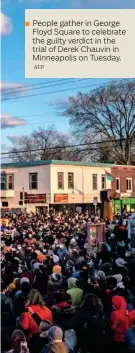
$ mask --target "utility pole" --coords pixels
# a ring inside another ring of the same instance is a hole
[[[25,204],[25,196],[24,187],[22,187],[22,202],[23,210],[24,212]]]

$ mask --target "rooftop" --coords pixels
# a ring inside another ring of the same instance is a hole
[[[33,167],[33,166],[52,165],[50,164],[57,165],[66,165],[81,166],[98,167],[119,167],[130,167],[135,168],[135,165],[120,165],[113,163],[94,163],[75,161],[54,160],[53,160],[39,160],[35,161],[21,162],[17,162],[5,163],[1,164],[1,169],[12,168]]]
[[[1,164],[1,168],[11,168],[16,167],[20,168],[25,167],[30,167],[34,166],[47,165],[53,164],[54,165],[67,165],[82,166],[99,167],[111,167],[115,164],[101,163],[91,163],[79,162],[73,161],[55,160],[38,160],[36,161],[21,162],[17,162],[5,163]]]

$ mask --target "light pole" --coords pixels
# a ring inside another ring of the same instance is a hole
[[[25,194],[24,187],[22,187],[22,202],[23,212],[25,208]]]
[[[82,202],[84,205],[84,169],[82,165]]]

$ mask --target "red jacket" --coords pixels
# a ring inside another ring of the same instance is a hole
[[[114,333],[114,341],[120,342],[124,342],[125,340],[125,335],[129,328],[129,320],[128,315],[126,312],[127,308],[127,304],[124,298],[116,295],[112,297],[112,305],[116,306],[115,307],[115,309],[111,316],[112,327],[111,327]]]
[[[135,309],[132,310],[128,312],[129,322],[129,326],[131,329],[134,324],[135,326]]]
[[[27,338],[31,338],[33,334],[39,333],[38,332],[38,326],[34,319],[33,320],[32,313],[29,311],[22,314],[22,327],[26,332],[27,330]],[[37,313],[42,320],[47,320],[53,323],[52,313],[51,310],[46,307],[42,307],[39,305],[32,305],[28,307],[30,308],[30,309],[33,313]]]

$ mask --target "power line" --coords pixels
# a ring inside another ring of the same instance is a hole
[[[122,138],[124,139],[112,140],[104,141],[100,141],[88,143],[83,143],[70,145],[60,146],[58,145],[46,148],[46,152],[48,150],[58,149],[73,148],[83,146],[88,146],[101,144],[106,143],[110,143],[114,142],[116,143],[120,141],[125,141],[126,139]],[[13,151],[9,152],[2,152],[1,155],[6,155],[10,153],[11,154],[15,154],[31,152],[42,151],[45,149],[43,148],[38,149],[34,150],[36,149],[15,151],[17,152]]]
[[[76,150],[66,151],[67,152],[72,152],[70,153],[75,152],[79,152],[79,153],[88,151],[92,150],[91,151],[99,150],[99,147],[95,147],[93,148],[87,148],[79,150],[80,151]],[[53,152],[52,150],[51,155],[55,155],[59,152],[57,151]],[[1,157],[1,161],[3,159],[8,159],[11,157],[7,156],[9,157]],[[61,147],[61,151],[60,152],[64,149],[65,149],[65,147]],[[34,153],[34,157],[36,157],[36,155],[39,156],[38,154]],[[22,154],[21,156],[19,155],[20,158],[24,156]],[[49,150],[49,148],[45,150],[45,152],[48,150]],[[44,152],[44,149],[41,149],[41,151],[43,151]],[[9,153],[10,155],[10,152],[7,152],[7,154]],[[31,152],[31,150],[27,151],[30,152]],[[18,153],[22,153],[24,152],[20,152]],[[16,155],[16,152],[12,152],[15,153]],[[39,150],[35,150],[38,151],[39,151]]]
[[[15,87],[7,88],[3,88],[2,91],[6,91],[7,93],[7,90],[15,90],[21,88],[19,89],[24,88],[32,87],[37,86],[38,86],[46,84],[49,84],[51,79],[49,81],[45,82],[35,83],[37,84],[22,85]],[[60,81],[58,82],[68,80],[66,79],[57,79],[50,82],[52,83],[55,82],[53,83]]]
[[[55,124],[60,123],[63,121],[61,120],[57,121],[53,121],[55,122],[47,121],[42,121],[31,123],[28,122],[27,124],[21,125],[21,128],[24,127],[31,125],[36,125],[43,124],[41,125],[48,124],[53,124],[51,125]],[[2,122],[1,124],[1,129],[2,127]],[[11,127],[10,125],[9,128]]]
[[[109,82],[105,82],[99,85],[100,84],[93,84],[89,86],[85,86],[77,87],[71,89],[71,88],[64,90],[60,91],[62,90],[57,91],[45,92],[38,94],[30,95],[15,97],[10,97],[6,99],[5,99],[2,101],[13,100],[25,98],[29,98],[30,97],[43,95],[55,93],[63,92],[72,90],[77,89],[92,87],[97,86],[101,86],[105,85],[103,86],[110,84],[110,80]],[[80,81],[89,80],[89,78],[85,79],[80,79],[78,80],[77,78],[77,82]],[[54,87],[54,85],[50,85],[43,88]],[[67,83],[73,83],[76,81],[73,79],[75,81],[70,81],[72,80],[70,79],[69,78],[70,82]],[[124,81],[128,79],[122,79],[120,80],[119,81],[119,82]],[[66,83],[60,83],[60,85],[64,84]],[[58,83],[57,85],[59,85]],[[16,92],[17,94],[17,91]],[[22,94],[22,91],[21,92]]]
[[[4,97],[10,94],[16,94],[21,93],[25,92],[24,93],[28,91],[33,91],[46,88],[58,86],[62,84],[62,85],[76,82],[81,81],[90,80],[88,79],[82,79],[72,80],[71,82],[71,78],[69,81],[69,78],[67,82],[65,82],[65,81],[59,84],[57,80],[53,81],[56,82],[57,82],[57,83],[46,86],[47,85],[45,84],[44,84],[45,86],[44,86],[33,88],[25,89],[23,92],[24,87],[23,85],[22,90],[18,91],[20,90],[16,90],[15,92],[9,91],[11,92],[7,92],[3,94],[2,93],[2,98],[4,95]],[[11,98],[15,98],[17,97],[13,97]],[[59,80],[62,81],[64,80]]]
[[[70,91],[78,89],[87,88],[92,87],[101,86],[105,85],[104,86],[109,84],[109,82],[105,83],[100,84],[102,85],[96,84],[88,85],[84,86],[69,88],[70,89],[65,89],[54,91],[45,92],[36,94],[29,95],[17,97],[13,97],[5,99],[4,100],[4,101],[13,100],[22,99],[26,98],[35,97],[43,95],[53,94],[58,93]]]

